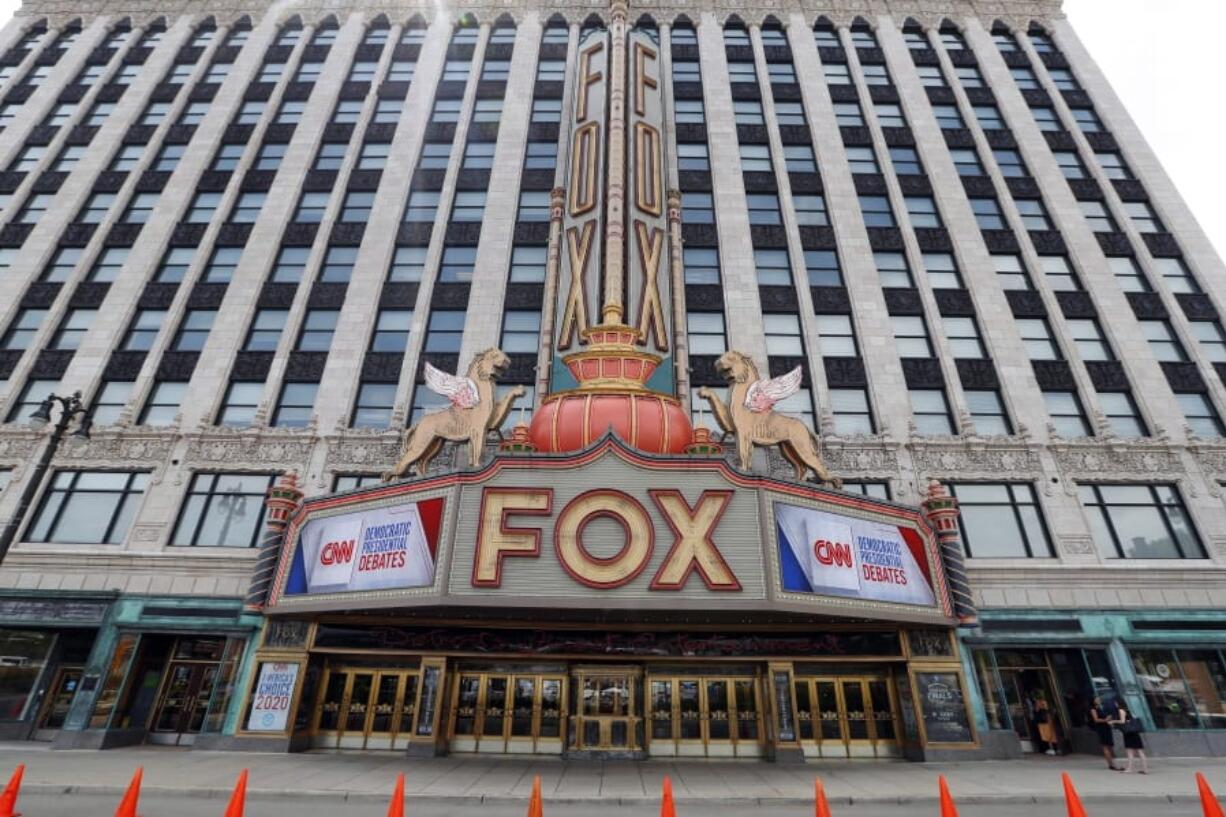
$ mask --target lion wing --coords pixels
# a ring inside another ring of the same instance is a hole
[[[791,372],[772,379],[765,379],[754,382],[747,391],[744,403],[747,408],[756,413],[771,411],[776,404],[799,391],[802,380],[802,368],[798,365]]]
[[[424,374],[427,386],[436,393],[447,398],[456,408],[467,409],[475,407],[479,402],[479,396],[476,383],[470,378],[447,373],[426,362]]]

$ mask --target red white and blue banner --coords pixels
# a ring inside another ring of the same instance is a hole
[[[784,591],[849,597],[861,600],[929,606],[937,604],[923,538],[912,528],[881,523],[778,502],[775,507],[782,586]]]
[[[312,519],[303,524],[285,590],[286,595],[307,595],[431,586],[434,581],[439,530],[444,500],[438,498]]]

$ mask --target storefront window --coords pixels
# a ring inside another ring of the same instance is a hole
[[[89,724],[90,729],[102,729],[107,727],[119,697],[129,664],[134,654],[139,638],[137,633],[123,633],[118,640],[102,688],[98,695]]]
[[[1156,727],[1160,729],[1194,729],[1200,727],[1195,706],[1181,672],[1173,650],[1135,650],[1131,652],[1134,668]]]
[[[55,633],[48,631],[29,631],[0,629],[0,720],[16,720],[24,717],[28,703],[39,676],[46,664],[48,655],[54,643]]]
[[[972,651],[977,678],[983,702],[985,714],[989,729],[1006,729],[1011,728],[1007,720],[1007,709],[1003,703],[1004,695],[998,681],[991,649],[977,649]]]
[[[1215,650],[1177,650],[1176,654],[1181,670],[1201,723],[1202,728],[1217,729],[1226,727],[1226,674],[1220,654]]]
[[[234,690],[237,668],[247,641],[241,638],[228,638],[225,643],[225,648],[212,698],[202,731],[213,733],[221,732],[227,715]]]

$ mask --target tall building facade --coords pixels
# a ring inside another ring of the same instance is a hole
[[[1049,701],[1066,748],[1095,750],[1085,714],[1093,697],[1121,700],[1145,721],[1157,752],[1226,753],[1226,467],[1224,265],[1054,0],[507,5],[482,1],[450,9],[396,2],[285,3],[28,0],[0,37],[0,467],[6,482],[0,508],[16,536],[0,567],[0,734],[100,747],[143,741],[268,746],[760,756],[1010,756],[1039,749],[1035,705]],[[768,513],[784,495],[812,510],[895,527],[931,587],[925,612],[900,603],[807,609],[788,583],[787,516]],[[430,571],[426,602],[368,585],[358,605],[303,566],[313,524],[349,506],[373,513],[408,491]],[[757,452],[747,470],[729,436],[722,456],[688,427],[731,430],[712,402],[729,399],[729,349],[769,378],[801,377],[774,409],[813,428],[842,492],[795,488],[786,458]],[[443,446],[430,474],[380,494],[379,475],[399,459],[406,428],[455,403],[426,381],[432,370],[480,379],[510,445],[471,464],[463,444]],[[79,392],[93,414],[90,435],[65,438],[46,470],[35,465],[52,438],[26,421],[49,395]],[[601,416],[583,353],[617,348],[655,399],[632,393]],[[960,560],[941,562],[937,522],[917,511],[937,479],[961,506]],[[295,472],[307,508],[269,548],[266,496],[282,473]],[[543,535],[567,571],[516,585],[524,559],[480,563],[485,535],[540,559]],[[748,557],[704,527],[719,559],[683,524],[705,514],[699,488],[765,557]],[[563,497],[616,492],[566,533]],[[557,492],[524,495],[489,524],[487,498],[526,486]],[[607,577],[643,536],[647,574]],[[950,603],[963,559],[977,618]],[[525,534],[524,518],[556,512],[548,531]],[[600,594],[647,584],[674,597]],[[680,547],[695,562],[670,580],[667,568]],[[506,357],[485,374],[477,364],[496,346]],[[688,454],[707,456],[689,472],[667,469]],[[566,646],[543,638],[556,625],[573,636]],[[755,591],[760,605],[718,590]],[[321,606],[293,606],[320,588]]]

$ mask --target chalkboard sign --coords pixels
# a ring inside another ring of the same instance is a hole
[[[918,698],[928,743],[970,743],[974,741],[960,677],[956,672],[916,672],[915,676]]]

